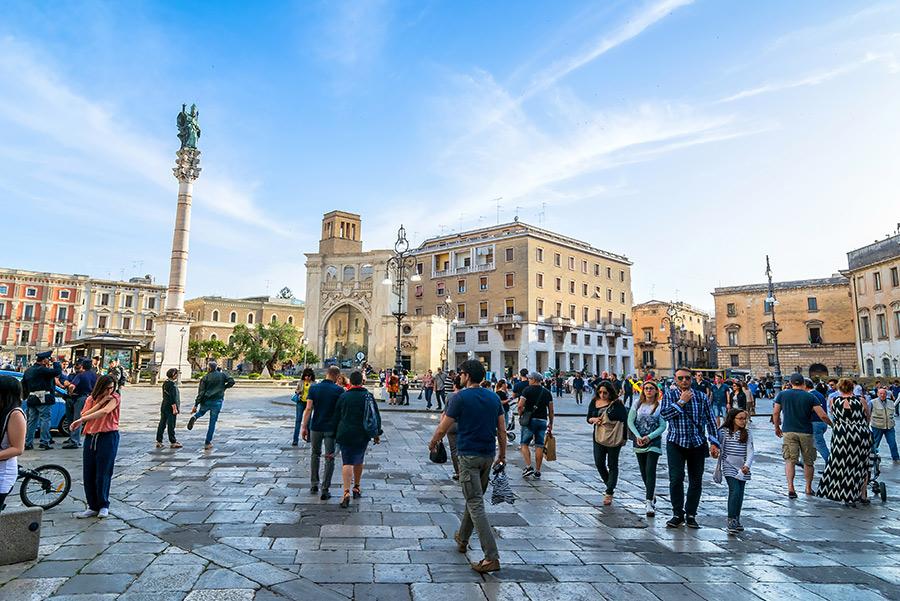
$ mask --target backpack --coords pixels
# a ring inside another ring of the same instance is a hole
[[[375,400],[371,393],[366,393],[364,413],[363,425],[366,432],[371,439],[379,436],[381,431],[380,426],[380,421],[377,408],[375,405]]]
[[[120,387],[124,386],[127,382],[125,369],[120,366],[117,367],[118,377],[118,386]]]

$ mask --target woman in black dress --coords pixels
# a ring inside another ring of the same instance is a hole
[[[727,409],[729,410],[736,409],[747,410],[747,396],[742,387],[739,381],[736,380],[732,382],[732,387],[728,394],[728,404]]]
[[[872,448],[872,436],[869,424],[869,412],[868,403],[862,398],[853,394],[854,385],[850,379],[843,378],[838,382],[837,389],[841,396],[831,399],[831,416],[833,423],[831,447],[825,470],[819,484],[817,496],[843,502],[849,506],[855,506],[857,501],[868,505],[867,486],[871,465],[870,452]]]

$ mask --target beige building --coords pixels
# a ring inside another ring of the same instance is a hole
[[[84,291],[85,303],[79,337],[87,337],[102,334],[110,334],[141,341],[145,350],[152,350],[155,336],[155,325],[163,310],[166,293],[166,286],[154,284],[152,278],[148,276],[132,278],[128,282],[109,280],[91,279],[87,281]]]
[[[283,289],[278,297],[261,296],[235,299],[216,296],[204,296],[185,301],[185,310],[191,320],[189,340],[220,340],[226,343],[231,343],[233,330],[239,323],[252,327],[256,324],[262,323],[266,324],[275,322],[293,324],[303,336],[305,307],[303,301],[293,298],[289,289]]]
[[[631,263],[626,257],[595,248],[584,242],[516,221],[510,223],[427,239],[415,252],[421,281],[410,285],[409,310],[417,318],[444,314],[449,305],[449,317],[456,319],[450,337],[450,367],[470,358],[479,358],[489,370],[500,373],[525,368],[541,371],[552,369],[626,373],[633,371],[631,313]]]
[[[839,275],[833,277],[774,283],[776,301],[775,312],[781,370],[786,375],[796,370],[814,376],[851,374],[857,372],[853,313],[848,280]],[[772,340],[771,306],[767,301],[767,284],[715,288],[714,293],[719,368],[744,370],[759,376],[773,373],[775,362]]]
[[[652,300],[633,306],[632,311],[633,330],[635,334],[634,354],[636,367],[641,375],[653,370],[657,376],[674,375],[674,369],[680,366],[704,368],[709,367],[709,352],[710,318],[706,312],[684,303],[677,303],[679,319],[675,320],[676,331],[673,344],[669,318],[666,312],[672,304],[664,301]],[[675,349],[675,365],[672,364],[672,353]]]
[[[851,280],[852,315],[856,317],[855,329],[858,360],[864,374],[871,377],[898,377],[900,373],[900,232],[885,239],[852,251],[848,252],[848,270],[841,272]]]

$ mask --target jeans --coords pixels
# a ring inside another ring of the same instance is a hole
[[[119,431],[86,434],[83,452],[83,475],[85,496],[89,509],[96,511],[109,507],[109,494],[114,465],[119,442]]]
[[[211,444],[219,414],[222,408],[223,403],[223,399],[218,400],[201,402],[200,408],[194,415],[195,418],[199,418],[209,411],[210,417],[205,442],[207,444]]]
[[[828,427],[828,425],[820,421],[816,421],[812,423],[814,443],[817,451],[827,464],[829,454],[829,450],[824,435]]]
[[[606,495],[612,495],[617,484],[619,469],[618,463],[621,447],[607,447],[594,442],[593,445],[593,453],[595,465],[598,472],[606,487]]]
[[[726,415],[726,405],[725,401],[716,401],[711,404],[712,408],[712,413],[714,417],[720,417],[724,418]]]
[[[409,394],[409,389],[408,385],[401,386],[400,403],[403,404],[409,404],[410,397]]]
[[[695,516],[698,509],[702,491],[702,481],[706,457],[709,452],[707,445],[690,448],[682,447],[668,441],[666,449],[669,475],[669,489],[674,515],[678,517]],[[684,485],[685,467],[687,467],[688,483],[687,499],[685,503]]]
[[[80,419],[87,396],[78,396],[73,402],[72,407],[72,413],[70,423],[76,419]],[[70,429],[69,434],[69,441],[76,446],[81,446],[81,433],[83,425],[76,429]]]
[[[307,404],[306,402],[297,402],[295,405],[295,420],[292,439],[293,446],[299,444],[299,438],[302,424],[302,420]]]
[[[440,410],[442,409],[442,403],[445,403],[446,395],[443,389],[437,389],[435,392],[437,409]]]
[[[729,519],[739,519],[740,517],[743,500],[746,481],[731,477],[726,477],[728,488],[727,515]]]
[[[657,473],[657,464],[661,454],[651,451],[635,453],[638,461],[640,473],[645,486],[646,494],[646,500],[655,500],[655,490]]]
[[[581,388],[576,388],[575,387],[574,392],[576,403],[581,404],[583,400],[583,389]]]
[[[432,396],[435,390],[431,387],[427,387],[423,389],[426,402],[427,408],[430,408],[432,403]]]
[[[51,440],[50,431],[51,411],[53,406],[45,405],[41,405],[36,407],[27,407],[27,427],[25,439],[25,446],[33,445],[34,434],[37,428],[40,427],[40,444],[49,445]]]
[[[311,453],[311,484],[316,487],[319,483],[319,471],[322,452],[322,447],[324,442],[325,455],[324,470],[322,476],[322,487],[323,491],[329,489],[331,484],[334,469],[335,439],[334,433],[330,432],[310,431]]]
[[[157,429],[156,440],[158,443],[162,443],[164,429],[167,430],[168,438],[170,444],[174,444],[177,440],[175,435],[176,419],[176,415],[172,413],[171,408],[167,410],[161,410],[160,418]]]
[[[896,460],[900,459],[900,454],[898,454],[898,449],[896,441],[896,434],[894,428],[886,429],[881,429],[872,427],[873,443],[873,448],[877,453],[883,437],[887,439],[888,444],[891,454],[892,459]]]
[[[458,424],[454,423],[447,432],[448,443],[452,465],[456,474],[459,474],[460,470],[458,448]]]
[[[499,560],[499,553],[493,532],[487,518],[483,496],[488,486],[493,460],[493,456],[460,456],[460,482],[466,505],[459,529],[459,536],[461,541],[468,542],[474,527],[477,531],[482,550],[486,559],[491,560]]]

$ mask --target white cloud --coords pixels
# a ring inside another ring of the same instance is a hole
[[[327,20],[324,39],[320,45],[319,52],[325,58],[336,62],[346,67],[367,63],[377,56],[386,40],[390,17],[385,0],[343,0],[334,5],[328,3],[327,8],[332,11]]]

